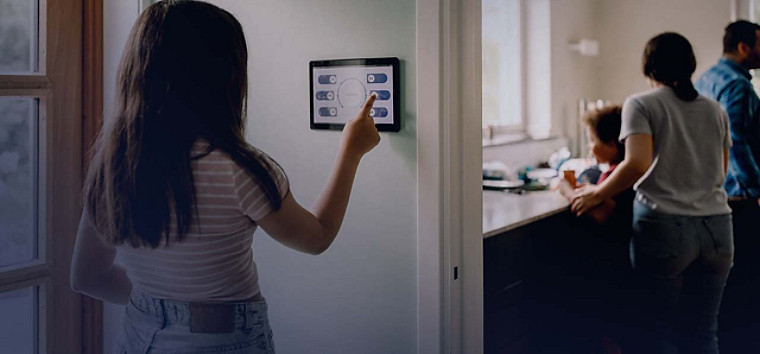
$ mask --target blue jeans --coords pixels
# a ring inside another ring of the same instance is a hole
[[[191,304],[157,298],[138,290],[133,290],[126,311],[122,330],[113,352],[120,354],[127,353],[202,353],[267,354],[274,353],[272,334],[268,319],[266,302],[250,302],[230,304],[233,308],[228,319],[235,322],[226,324],[229,329],[228,333],[198,333],[190,328]]]
[[[631,260],[642,284],[643,345],[648,347],[642,352],[653,353],[718,353],[717,320],[722,294],[732,263],[734,251],[731,215],[695,216],[670,215],[656,212],[637,202],[634,205],[634,235],[631,242]]]

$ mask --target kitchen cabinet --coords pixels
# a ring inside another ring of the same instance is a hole
[[[486,353],[596,353],[604,336],[624,341],[627,334],[624,324],[627,320],[620,308],[628,307],[632,275],[627,260],[627,241],[624,236],[604,234],[605,231],[571,214],[566,206],[547,212],[515,227],[501,226],[505,230],[484,238],[484,347]],[[495,197],[516,200],[518,205],[527,203],[526,199],[517,199],[525,196],[494,194],[489,196],[490,202]],[[558,205],[546,205],[550,210]],[[549,197],[541,194],[544,201]]]

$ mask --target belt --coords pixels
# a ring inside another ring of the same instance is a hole
[[[728,196],[728,201],[731,202],[737,202],[746,201],[750,199],[744,196]]]

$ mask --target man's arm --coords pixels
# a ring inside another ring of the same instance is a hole
[[[728,168],[732,175],[736,177],[745,191],[753,198],[760,198],[760,169],[749,144],[751,136],[760,132],[750,130],[752,119],[750,112],[753,95],[752,87],[742,82],[736,82],[725,89],[720,96],[720,102],[728,114],[731,137],[733,144],[730,149],[730,162]]]

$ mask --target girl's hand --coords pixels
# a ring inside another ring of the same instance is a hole
[[[377,95],[372,93],[362,107],[358,115],[346,124],[342,134],[341,149],[342,152],[360,158],[365,154],[373,149],[380,141],[380,137],[377,129],[374,123],[374,119],[369,114]]]
[[[593,185],[585,185],[575,190],[575,195],[572,200],[571,207],[572,212],[579,216],[584,214],[594,207],[605,201],[596,195],[597,186]]]

